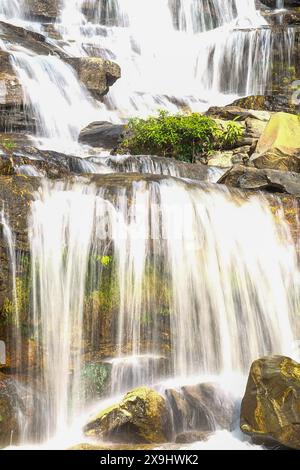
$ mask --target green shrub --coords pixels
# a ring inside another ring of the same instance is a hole
[[[121,152],[134,155],[149,154],[175,158],[179,160],[191,162],[195,161],[196,156],[206,155],[219,148],[224,145],[228,146],[236,142],[243,132],[242,127],[238,124],[234,122],[229,122],[224,129],[215,121],[211,118],[198,113],[169,115],[166,111],[161,111],[158,117],[150,117],[146,119],[135,118],[130,120],[127,127],[128,133],[128,137],[123,142],[121,148]]]

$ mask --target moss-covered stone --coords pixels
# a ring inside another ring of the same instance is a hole
[[[244,433],[248,434],[264,443],[274,441],[291,448],[300,449],[300,365],[288,357],[276,356],[262,358],[254,362],[251,368],[245,395],[242,402],[241,411],[241,429]]]
[[[170,438],[171,420],[165,399],[155,391],[146,387],[140,387],[126,394],[121,402],[106,409],[96,416],[86,425],[85,430],[86,435],[90,437],[94,437],[115,442],[150,443],[160,443],[167,442]]]

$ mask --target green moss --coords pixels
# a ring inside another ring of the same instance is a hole
[[[82,380],[84,391],[85,397],[87,400],[92,399],[99,398],[103,397],[108,390],[109,385],[110,381],[111,371],[112,366],[108,363],[91,363],[84,365],[82,373]]]
[[[169,414],[166,405],[165,399],[155,391],[147,387],[139,387],[126,394],[121,402],[106,409],[99,413],[87,426],[85,430],[87,435],[97,435],[110,438],[110,433],[117,431],[128,424],[133,426],[135,442],[154,443],[161,443],[167,441],[170,428]]]

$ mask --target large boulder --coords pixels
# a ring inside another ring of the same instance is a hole
[[[97,57],[82,57],[78,58],[66,58],[65,60],[77,71],[79,78],[96,99],[100,99],[109,92],[109,87],[113,85],[121,76],[121,69],[116,63]]]
[[[147,443],[161,443],[166,442],[170,439],[171,425],[171,420],[165,399],[155,391],[145,387],[141,387],[127,393],[121,402],[103,411],[89,422],[85,427],[85,434],[90,437],[94,437],[114,442]]]
[[[300,120],[298,116],[286,113],[276,113],[271,118],[260,138],[257,145],[255,154],[253,155],[251,159],[257,168],[266,168],[279,170],[300,172]]]
[[[240,425],[243,432],[251,436],[258,442],[266,443],[275,442],[294,449],[300,449],[300,364],[287,357],[276,356],[262,358],[257,360],[252,364],[245,394],[242,402],[241,411],[241,418]]]

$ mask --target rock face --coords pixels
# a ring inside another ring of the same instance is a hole
[[[145,387],[141,387],[126,394],[122,401],[118,404],[106,409],[88,423],[85,428],[85,432],[87,436],[96,437],[100,439],[109,440],[115,442],[148,443],[160,443],[167,442],[170,438],[171,424],[171,420],[165,399],[155,391]]]
[[[77,71],[79,78],[96,99],[101,99],[109,91],[109,87],[113,85],[121,76],[121,69],[117,64],[101,58],[89,57],[83,57],[81,58],[70,58],[64,59]]]
[[[300,120],[297,116],[286,113],[276,113],[271,118],[268,124],[258,142],[255,153],[251,159],[257,168],[266,168],[279,170],[300,172]]]
[[[252,364],[245,394],[242,402],[241,411],[241,430],[262,442],[267,443],[271,441],[276,442],[288,447],[296,449],[300,449],[300,365],[288,357],[276,356],[260,358]]]

